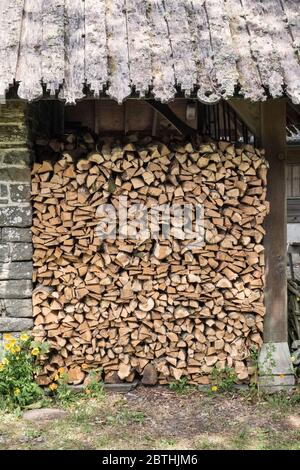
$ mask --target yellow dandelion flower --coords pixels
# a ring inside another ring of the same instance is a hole
[[[21,392],[19,388],[16,388],[14,391],[14,396],[16,396],[20,395]]]
[[[12,351],[12,350],[14,347],[16,343],[16,339],[12,338],[9,342],[4,345],[4,349],[7,351]]]
[[[22,342],[26,342],[29,338],[29,335],[25,334],[27,333],[23,333],[20,335],[20,339]]]
[[[4,370],[4,365],[2,364],[0,364],[0,372]]]
[[[13,353],[16,354],[14,353],[19,353],[21,350],[20,346],[16,345],[12,350]]]
[[[8,365],[9,364],[9,360],[8,359],[4,357],[2,361],[2,365]]]
[[[88,395],[92,394],[91,393],[91,390],[89,389],[85,389],[85,393]]]
[[[279,375],[280,379],[284,379],[285,378],[285,374],[281,374]]]
[[[39,348],[36,347],[32,349],[31,354],[34,356],[38,356],[39,354]]]
[[[4,333],[3,338],[5,341],[9,341],[13,339],[12,335],[10,334],[5,334]]]
[[[65,371],[64,368],[65,367],[60,367],[57,372],[59,375],[63,375]]]
[[[53,391],[57,390],[58,386],[57,388],[57,384],[53,383],[49,385],[49,389],[53,392]]]
[[[218,389],[218,387],[216,386],[212,386],[211,389],[211,391],[216,392]]]

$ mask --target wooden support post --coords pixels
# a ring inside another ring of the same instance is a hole
[[[277,99],[267,101],[261,104],[261,132],[260,141],[261,145],[266,151],[266,157],[269,163],[267,199],[270,203],[270,213],[266,219],[265,227],[266,231],[265,242],[266,270],[265,302],[266,308],[266,314],[264,322],[264,343],[260,355],[260,384],[264,389],[276,390],[289,387],[294,384],[294,378],[292,372],[288,345],[287,322],[287,214],[286,187],[286,99]]]
[[[265,294],[266,314],[264,328],[264,342],[287,342],[287,276],[286,272],[287,260],[287,242],[286,233],[287,229],[286,176],[286,103],[284,98],[277,100],[271,100],[261,104],[261,144],[265,151],[269,163],[267,199],[270,203],[270,213],[266,219],[265,227],[266,231],[265,242],[266,270],[266,281]]]

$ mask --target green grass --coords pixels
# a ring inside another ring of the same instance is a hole
[[[269,397],[262,396],[252,397],[250,402],[241,394],[216,394],[212,396],[196,391],[188,395],[179,395],[166,387],[162,389],[142,389],[129,397],[108,394],[104,397],[86,399],[78,397],[77,401],[68,405],[66,417],[56,421],[40,423],[26,422],[19,413],[0,411],[0,449],[147,449],[160,450],[223,449],[242,450],[251,449],[274,450],[272,449],[300,450],[300,404],[291,396],[282,394]]]
[[[179,395],[184,395],[193,392],[195,389],[196,388],[188,384],[188,380],[187,377],[182,377],[181,379],[176,381],[170,382],[169,386],[170,390],[174,391],[175,393]]]
[[[116,413],[117,414],[107,416],[106,421],[109,424],[114,426],[127,424],[136,423],[143,423],[145,420],[145,416],[143,412],[132,410],[123,410]]]

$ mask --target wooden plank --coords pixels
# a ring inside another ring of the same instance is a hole
[[[291,163],[300,163],[300,145],[294,144],[296,145],[289,144],[291,145],[287,145],[286,149],[287,153],[287,161]]]
[[[21,35],[18,61],[16,73],[16,80],[20,82],[18,93],[21,98],[31,100],[38,98],[42,95],[41,78],[41,55],[42,33],[42,4],[43,0],[25,0],[24,7],[24,14]]]
[[[99,95],[108,81],[108,71],[106,35],[106,23],[105,12],[106,14],[105,3],[103,0],[85,0],[85,80],[93,92],[95,97],[99,97]]]
[[[151,134],[151,130],[153,113],[151,108],[147,104],[146,100],[129,100],[126,102],[127,124],[129,131],[141,131],[149,135]]]
[[[243,94],[245,98],[255,101],[262,101],[265,97],[265,93],[261,83],[261,79],[259,73],[256,62],[253,59],[250,46],[250,38],[243,9],[240,0],[227,0],[225,4],[226,12],[228,16],[233,44],[237,59],[237,67],[239,75],[239,83],[241,86],[241,94]]]
[[[147,17],[147,3],[143,0],[126,0],[126,13],[127,23],[128,43],[129,59],[130,79],[132,84],[141,97],[145,96],[147,94],[152,83],[151,53],[150,42],[150,26]]]
[[[175,86],[174,66],[173,62],[172,51],[170,43],[168,28],[165,18],[165,12],[163,0],[152,0],[147,11],[151,30],[151,35],[150,39],[151,43],[152,59],[153,90],[153,94],[156,99],[163,102],[167,102],[173,99],[176,93]]]
[[[170,40],[174,62],[174,67],[176,84],[179,85],[184,92],[186,96],[189,96],[193,90],[197,79],[197,71],[194,53],[194,45],[191,39],[189,24],[187,15],[187,11],[185,7],[186,2],[183,0],[178,0],[175,2],[172,0],[165,0],[164,2],[166,13],[166,19],[168,27]]]
[[[67,103],[75,103],[77,99],[83,98],[84,72],[84,48],[85,44],[84,37],[84,2],[81,0],[65,0],[65,82],[60,97],[65,99]]]
[[[287,199],[287,222],[290,223],[299,223],[300,221],[300,198],[292,197]]]
[[[192,0],[186,4],[192,40],[193,40],[195,46],[194,51],[197,68],[197,77],[196,82],[198,86],[197,97],[203,103],[215,103],[222,97],[217,89],[217,82],[213,62],[213,52],[211,44],[209,26],[204,4],[202,0]]]
[[[116,99],[119,104],[123,102],[125,98],[131,94],[129,69],[128,44],[125,9],[125,0],[108,0],[106,4],[107,42],[109,62],[108,60],[109,86],[108,93],[111,98]]]
[[[293,165],[289,164],[287,166],[287,198],[292,197],[293,193],[292,186],[292,173]]]
[[[51,95],[55,95],[55,93],[63,83],[64,77],[64,58],[65,54],[64,45],[64,0],[43,0],[42,11],[42,80]]]
[[[124,133],[124,113],[123,108],[124,104],[120,107],[115,101],[109,100],[102,100],[99,102],[99,106],[97,106],[97,119],[99,130],[102,132],[113,132]]]
[[[271,29],[270,20],[267,16],[267,10],[264,4],[260,2],[251,0],[241,0],[250,36],[250,44],[253,57],[257,62],[263,86],[268,87],[270,94],[275,98],[283,95],[283,87],[284,83],[283,76],[283,72],[279,56],[276,45],[273,40]]]
[[[15,77],[18,55],[20,37],[23,13],[23,0],[16,0],[13,2],[10,0],[1,0],[0,5],[0,16],[1,20],[0,37],[0,61],[1,65],[0,72],[0,98],[3,97],[10,84],[12,84]]]
[[[291,176],[292,186],[292,197],[300,197],[300,166],[295,164],[296,165],[292,165],[292,172]]]
[[[226,99],[233,96],[235,93],[235,88],[238,82],[239,77],[236,65],[236,59],[228,18],[225,11],[224,0],[211,0],[205,3],[205,7],[208,17],[213,53],[213,62],[215,70],[216,78],[222,97]]]
[[[286,135],[286,99],[277,99],[262,103],[261,124],[262,122],[261,143],[266,151],[266,156],[270,165],[268,176],[267,199],[270,203],[270,212],[265,221],[266,234],[264,243],[266,260],[266,277],[265,296],[266,314],[264,324],[264,342],[287,342],[287,291],[286,258],[287,236],[286,230],[287,218],[286,189],[286,161],[285,157]]]
[[[73,123],[76,122],[80,123],[80,125],[91,128],[93,128],[95,124],[94,113],[92,102],[89,100],[83,100],[78,102],[76,106],[69,105],[65,106],[65,121],[67,124],[71,122]],[[98,103],[98,101],[95,102]]]

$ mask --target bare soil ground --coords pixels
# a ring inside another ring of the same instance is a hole
[[[0,449],[124,449],[182,450],[209,449],[300,449],[300,399],[296,404],[292,397],[284,395],[268,397],[253,397],[245,393],[223,394],[192,391],[184,395],[179,395],[165,387],[147,388],[140,385],[137,389],[125,395],[109,394],[96,399],[84,398],[67,407],[67,416],[55,421],[27,422],[21,415],[0,412]]]

